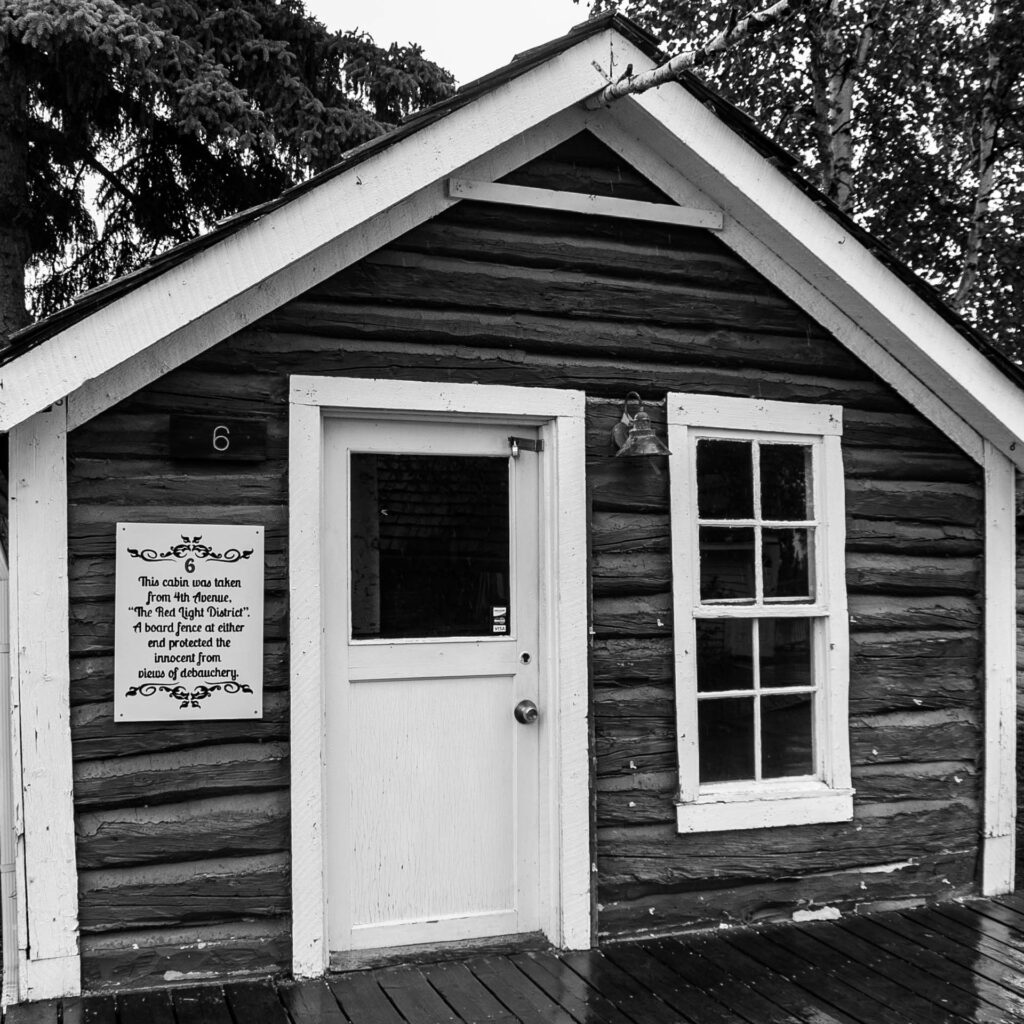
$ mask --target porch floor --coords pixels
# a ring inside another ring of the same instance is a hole
[[[597,952],[532,952],[338,974],[323,982],[255,982],[187,987],[23,1005],[9,1010],[5,1024],[497,1024],[734,1024],[929,1024],[933,1022],[1024,1022],[1024,893],[1003,898],[797,925],[783,925],[616,945]]]

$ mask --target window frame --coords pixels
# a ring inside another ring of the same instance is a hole
[[[677,831],[689,833],[851,820],[853,813],[849,745],[849,624],[845,576],[845,489],[841,450],[842,408],[837,406],[669,392],[666,400],[669,448],[675,659],[675,683],[679,789],[676,797]],[[812,629],[815,690],[812,718],[815,775],[811,776],[699,784],[696,624],[699,618],[767,618],[782,610],[782,617],[815,618],[819,624]],[[811,444],[815,527],[813,600],[803,604],[791,601],[754,604],[701,604],[696,477],[696,441],[703,438]]]

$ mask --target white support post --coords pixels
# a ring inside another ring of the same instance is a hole
[[[1014,885],[1016,797],[1016,612],[1015,547],[1015,473],[1013,463],[989,442],[984,442],[985,503],[985,749],[982,890],[986,896],[1012,892]]]
[[[62,400],[15,427],[10,434],[11,739],[16,770],[13,789],[18,833],[16,867],[20,897],[18,918],[19,996],[23,1002],[72,995],[80,992],[80,970],[69,698],[69,626],[67,528],[66,405]]]

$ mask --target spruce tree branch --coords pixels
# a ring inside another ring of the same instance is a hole
[[[683,72],[702,64],[740,42],[748,36],[765,31],[785,21],[799,9],[807,5],[810,0],[776,0],[776,2],[739,20],[731,17],[726,27],[698,48],[683,51],[662,65],[637,75],[629,74],[618,82],[610,84],[586,101],[585,106],[590,109],[606,106],[627,95],[636,95],[679,78]]]

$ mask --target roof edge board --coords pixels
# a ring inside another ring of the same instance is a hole
[[[280,272],[239,294],[229,301],[78,387],[69,397],[68,430],[76,428],[159,377],[198,355],[323,280],[419,224],[461,201],[447,197],[444,179],[440,179],[333,239],[330,243],[283,268]],[[572,136],[586,124],[583,109],[574,105],[528,133],[516,135],[497,148],[464,165],[463,171],[482,177],[500,177]]]
[[[0,369],[0,431],[7,429],[171,336],[178,334],[242,295],[251,294],[290,265],[329,247],[337,237],[358,228],[373,216],[453,173],[465,174],[472,162],[572,108],[579,122],[586,116],[579,103],[605,83],[599,64],[607,59],[613,29],[585,38],[547,60],[407,136],[400,147],[390,147],[274,209],[25,352]],[[234,330],[252,321],[238,308]]]
[[[848,349],[888,382],[907,400],[916,406],[974,460],[980,462],[983,456],[983,442],[980,434],[917,377],[856,324],[812,283],[808,281],[734,217],[730,215],[718,237],[729,247],[831,333]],[[614,110],[608,110],[601,121],[592,123],[591,130],[668,194],[691,194],[696,186],[676,166],[658,154],[658,147],[650,139],[641,140],[635,118],[628,125],[618,118]]]
[[[682,85],[672,84],[621,101],[612,109],[617,120],[629,119],[633,131],[642,135],[648,117],[690,154],[688,178],[757,236],[771,235],[773,248],[857,324],[868,327],[872,337],[956,413],[977,426],[977,430],[1024,469],[1024,408],[1019,387],[949,323],[848,232]],[[642,69],[654,65],[643,53],[621,39],[626,55]],[[984,403],[974,396],[980,391],[989,397]],[[638,122],[628,109],[644,113]]]

